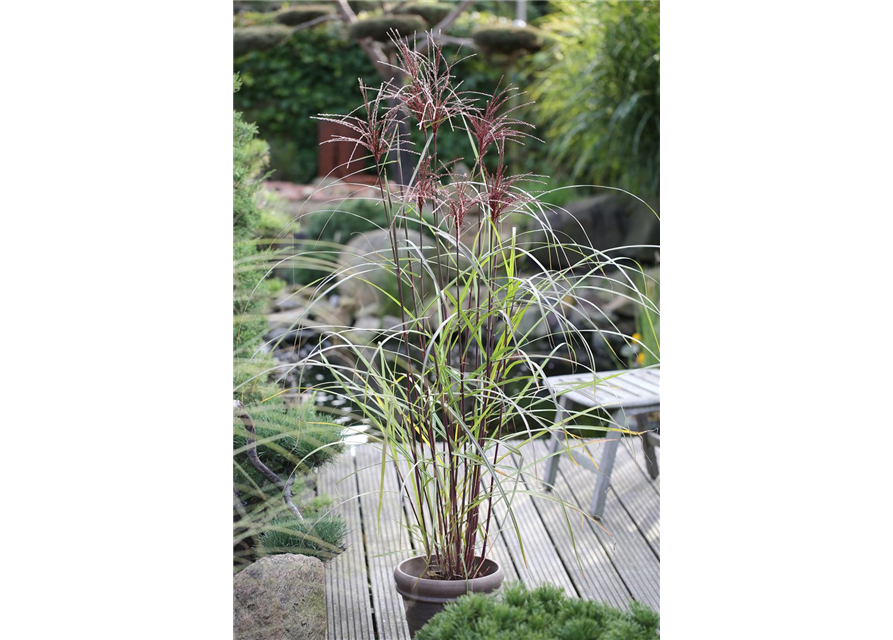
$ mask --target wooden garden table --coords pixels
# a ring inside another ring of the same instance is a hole
[[[659,474],[654,449],[659,443],[659,435],[649,430],[646,414],[660,410],[660,369],[635,369],[601,372],[595,374],[576,374],[550,377],[546,381],[556,394],[560,393],[555,422],[560,423],[570,401],[588,407],[600,407],[609,412],[616,428],[628,428],[630,418],[636,418],[638,430],[647,432],[643,438],[647,470],[653,479]],[[601,456],[597,467],[588,456],[571,447],[568,451],[580,465],[597,473],[596,485],[589,512],[596,518],[601,518],[603,512],[617,448],[622,434],[618,430],[608,431]],[[559,449],[563,446],[565,436],[562,428],[553,430],[549,444],[549,457],[546,464],[544,480],[547,491],[554,485],[560,457]]]

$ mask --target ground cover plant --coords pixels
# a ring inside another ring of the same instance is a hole
[[[505,587],[501,598],[479,594],[464,595],[433,618],[416,636],[416,640],[655,640],[659,638],[659,614],[639,603],[632,602],[629,611],[621,611],[598,602],[567,597],[560,588],[546,584],[530,591],[519,583]]]

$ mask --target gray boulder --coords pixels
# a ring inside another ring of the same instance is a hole
[[[386,291],[396,300],[398,296],[397,282],[393,264],[393,252],[388,230],[376,230],[353,237],[345,246],[339,259],[339,291],[357,301],[359,307],[358,315],[399,314],[399,305],[381,292]],[[417,256],[418,233],[411,235],[409,245],[402,236],[398,238],[398,247],[401,264],[406,265],[408,256]],[[431,239],[423,236],[422,243],[424,256],[431,266],[432,271],[436,269],[436,253]],[[433,282],[426,270],[424,276],[424,286],[427,293],[433,292]],[[413,260],[417,286],[419,273],[418,261]],[[409,285],[404,288],[405,302],[409,303]]]
[[[354,323],[353,330],[350,335],[355,343],[366,344],[370,344],[381,328],[382,324],[381,319],[375,316],[360,316]]]
[[[264,557],[253,563],[236,575],[234,579],[234,640],[325,640],[327,627],[324,573],[322,560],[292,553]]]
[[[643,204],[626,194],[606,193],[570,203],[549,216],[549,220],[560,241],[589,245],[601,251],[632,245],[660,245],[660,220]],[[655,262],[655,249],[626,249],[621,252],[611,252],[613,257],[626,256],[650,264]],[[568,256],[553,249],[552,254],[553,265],[557,257],[562,266],[568,266]],[[659,214],[659,202],[648,202]],[[538,250],[535,254],[546,254],[545,250]],[[545,256],[537,255],[541,260]]]

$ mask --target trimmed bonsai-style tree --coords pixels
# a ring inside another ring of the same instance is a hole
[[[321,4],[303,4],[282,9],[276,14],[275,19],[278,23],[289,26],[296,26],[321,17],[335,14],[335,7],[331,5]]]
[[[270,379],[276,363],[261,349],[267,324],[264,314],[266,306],[278,282],[267,277],[271,258],[258,235],[263,215],[257,204],[257,194],[264,176],[265,143],[257,138],[257,127],[244,121],[240,113],[233,111],[233,369],[234,399],[233,452],[234,508],[234,565],[238,570],[260,555],[285,552],[306,554],[328,559],[339,553],[344,537],[344,526],[318,509],[302,510],[300,506],[307,473],[331,461],[342,448],[341,427],[321,417],[310,403],[288,408],[282,399],[278,385]],[[239,90],[240,80],[234,76],[234,91]]]
[[[233,39],[234,55],[239,56],[252,51],[269,49],[279,44],[287,39],[292,32],[286,27],[281,25],[259,25],[237,28],[233,29]]]
[[[524,52],[536,52],[544,47],[544,35],[534,28],[509,25],[479,28],[471,35],[475,43],[483,52],[509,55]]]
[[[410,14],[402,15],[393,14],[356,21],[350,24],[348,30],[350,36],[357,39],[368,38],[381,42],[388,41],[390,33],[397,33],[400,37],[409,36],[424,31],[426,24],[425,20],[419,16]]]
[[[411,2],[405,5],[397,7],[394,12],[398,14],[413,14],[422,17],[431,28],[436,25],[449,15],[456,6],[443,2]]]

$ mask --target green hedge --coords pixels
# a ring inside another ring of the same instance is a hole
[[[659,614],[638,603],[633,603],[629,612],[618,610],[598,602],[566,597],[560,588],[548,584],[531,591],[519,584],[510,584],[505,587],[502,599],[479,594],[464,596],[437,615],[417,634],[417,640],[659,640]]]
[[[266,51],[255,51],[234,59],[234,69],[241,74],[244,87],[235,97],[235,108],[243,111],[247,120],[257,122],[270,146],[270,163],[275,172],[271,179],[307,183],[317,176],[318,122],[310,118],[320,113],[348,113],[358,105],[357,77],[364,77],[369,84],[375,82],[379,75],[362,49],[345,35],[340,24],[326,23],[318,28],[297,32],[278,46]]]

